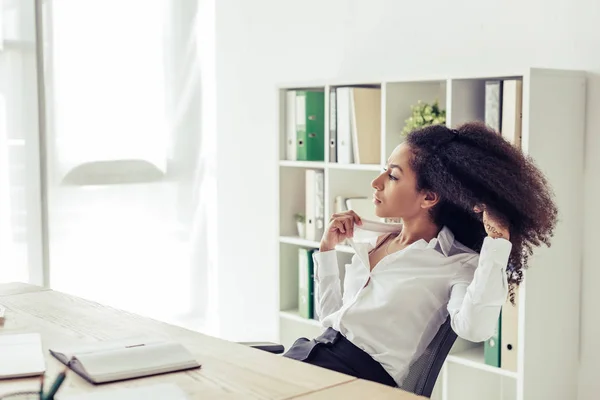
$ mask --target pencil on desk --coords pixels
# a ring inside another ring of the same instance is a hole
[[[51,387],[48,393],[44,398],[43,396],[43,400],[53,400],[55,395],[59,389],[65,379],[66,375],[67,372],[69,368],[67,366],[57,377]]]

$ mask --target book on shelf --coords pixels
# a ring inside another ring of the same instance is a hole
[[[286,125],[286,159],[293,161],[324,161],[325,133],[325,94],[323,90],[291,90],[286,93],[285,127]]]
[[[485,86],[485,113],[484,120],[486,124],[504,137],[508,141],[518,148],[521,148],[522,120],[522,80],[518,79],[500,80],[486,81]]]
[[[380,163],[381,139],[381,88],[337,87],[335,97],[336,111],[336,125],[335,130],[337,148],[336,153],[337,164],[376,164]]]

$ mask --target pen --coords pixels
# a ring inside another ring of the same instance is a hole
[[[55,395],[59,389],[65,379],[68,368],[67,366],[57,377],[51,387],[48,393],[43,399],[44,400],[53,400]]]
[[[44,387],[44,383],[45,375],[42,375],[41,378],[40,388],[40,392],[39,396],[40,400],[43,400],[44,395],[43,393]]]

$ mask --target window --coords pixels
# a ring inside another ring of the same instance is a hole
[[[208,174],[200,150],[199,80],[195,28],[197,2],[190,0],[63,0],[50,2],[45,21],[45,64],[47,88],[48,131],[47,150],[50,280],[53,288],[142,314],[202,330],[206,298],[207,254],[198,251],[206,235],[202,177]]]

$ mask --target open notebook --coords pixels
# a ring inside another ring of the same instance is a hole
[[[143,339],[139,338],[74,345],[61,348],[53,348],[49,350],[51,354],[74,371],[92,383],[103,383],[140,377],[195,368],[201,367],[191,353],[181,344],[172,341]]]

